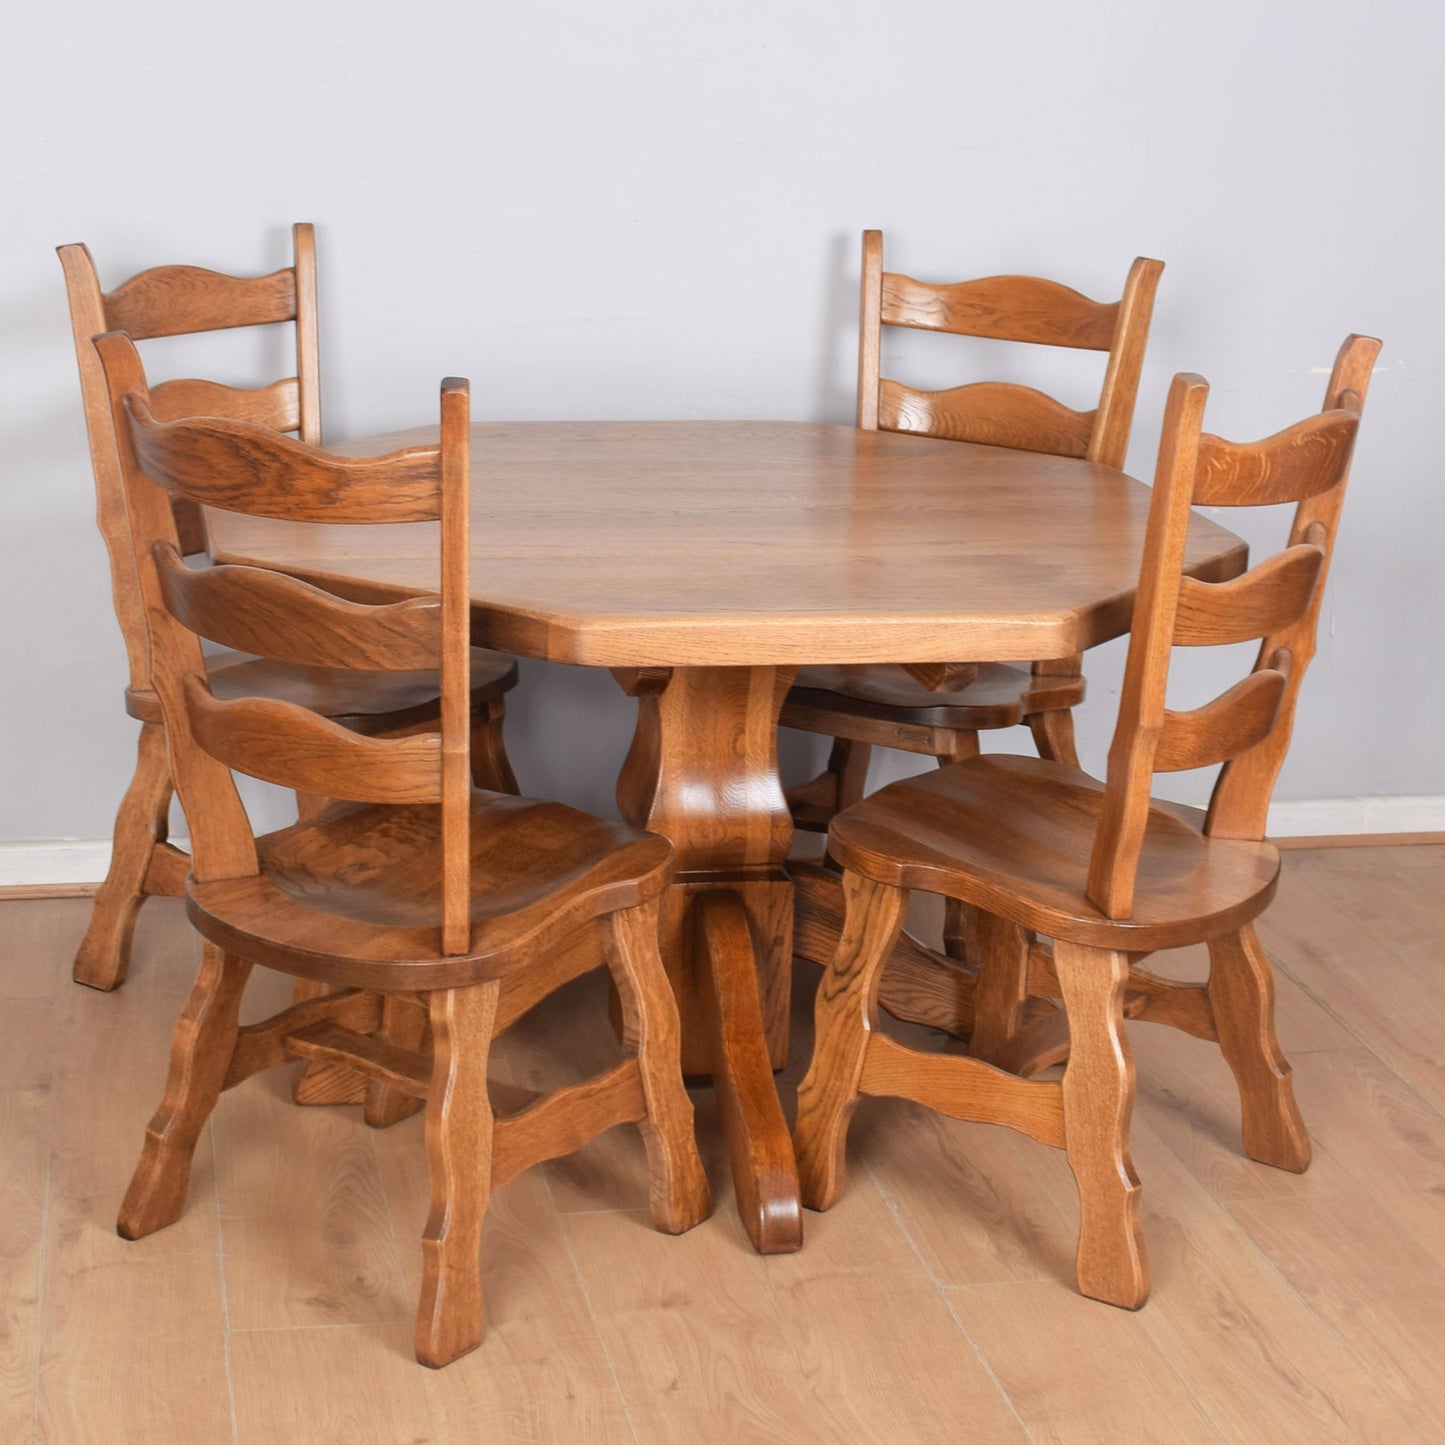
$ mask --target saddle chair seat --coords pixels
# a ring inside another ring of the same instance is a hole
[[[819,707],[846,716],[896,721],[909,725],[985,731],[1018,725],[1033,713],[1071,708],[1083,701],[1086,684],[1082,674],[1034,675],[1027,666],[1004,663],[979,664],[977,674],[952,689],[945,685],[929,692],[900,664],[814,665],[800,668],[789,695],[788,706]]]
[[[842,867],[889,886],[942,893],[1049,937],[1096,947],[1145,952],[1187,945],[1236,930],[1262,913],[1275,894],[1280,854],[1270,843],[1203,836],[1203,811],[1154,799],[1149,807],[1132,914],[1128,919],[1109,919],[1086,896],[1090,854],[1104,808],[1104,783],[1074,767],[1024,755],[984,755],[887,786],[833,819],[829,850]]]
[[[435,719],[440,687],[439,674],[434,670],[388,673],[305,666],[225,650],[207,657],[207,678],[213,694],[222,701],[250,697],[285,699],[363,732],[377,726],[389,730]],[[501,697],[517,685],[518,671],[515,658],[481,648],[471,649],[471,693],[474,709]],[[129,689],[126,693],[127,714],[143,722],[164,722],[159,698],[152,689]]]
[[[436,937],[442,920],[440,891],[433,884],[444,870],[440,810],[431,804],[407,806],[334,802],[309,819],[257,839],[259,874],[205,882],[187,881],[187,915],[202,936],[222,948],[284,971],[344,987],[451,988],[498,978],[545,934],[557,941],[591,921],[659,895],[668,881],[673,850],[666,839],[553,802],[477,790],[472,795],[470,821],[471,943],[464,954],[437,956]]]

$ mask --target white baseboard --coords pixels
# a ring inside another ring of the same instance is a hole
[[[1445,795],[1401,795],[1290,801],[1277,801],[1270,807],[1268,833],[1274,838],[1445,832]]]
[[[1403,795],[1275,802],[1269,812],[1269,835],[1278,838],[1423,833],[1445,833],[1445,795]],[[111,849],[110,840],[53,840],[36,842],[0,843],[0,888],[95,883],[106,877]],[[187,839],[176,838],[177,846],[186,847]]]
[[[111,845],[109,840],[67,840],[15,843],[0,843],[0,888],[73,885],[97,883],[105,878],[110,863]],[[180,847],[186,847],[189,841],[183,837],[172,840]]]

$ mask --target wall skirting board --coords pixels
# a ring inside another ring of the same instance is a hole
[[[1293,838],[1324,839],[1366,838],[1372,835],[1445,835],[1445,795],[1421,795],[1282,801],[1270,807],[1270,836],[1280,840]],[[0,889],[44,889],[94,884],[106,876],[111,846],[109,840],[55,840],[0,844]],[[184,848],[185,838],[172,840]]]

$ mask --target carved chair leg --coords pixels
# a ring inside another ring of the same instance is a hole
[[[192,1157],[203,1126],[213,1110],[228,1070],[235,1044],[240,1003],[252,964],[205,942],[199,972],[173,1035],[168,1077],[162,1100],[148,1127],[140,1159],[121,1206],[117,1228],[122,1238],[138,1239],[176,1221],[182,1212],[187,1198]]]
[[[521,791],[505,747],[504,735],[505,701],[499,697],[488,700],[473,716],[471,736],[471,761],[473,782],[480,789],[516,795]]]
[[[1291,1069],[1280,1048],[1274,1026],[1274,985],[1271,967],[1251,924],[1240,931],[1211,941],[1208,994],[1222,1053],[1234,1073],[1241,1097],[1244,1147],[1248,1157],[1290,1172],[1304,1172],[1311,1160],[1311,1144],[1294,1095]]]
[[[1137,1309],[1148,1298],[1149,1282],[1140,1222],[1140,1186],[1131,1161],[1128,1136],[1135,1089],[1133,1060],[1123,1028],[1122,1006],[1129,967],[1127,954],[1055,941],[1054,958],[1069,1023],[1072,1047],[1062,1083],[1065,1147],[1080,1192],[1081,1216],[1077,1263],[1077,1285],[1083,1294],[1124,1308]]]
[[[298,1073],[292,1087],[292,1098],[296,1104],[306,1106],[322,1106],[358,1103],[366,1099],[367,1081],[363,1075],[340,1064],[311,1061]],[[330,984],[297,977],[293,987],[293,1002],[298,1003],[334,992]]]
[[[970,928],[970,906],[956,899],[946,899],[942,938],[943,950],[947,956],[963,962],[967,957],[967,940]],[[948,751],[937,754],[938,767],[946,767],[955,762],[978,756],[981,752],[977,731],[968,730],[952,734]]]
[[[805,783],[786,789],[785,795],[797,827],[823,833],[837,812],[861,799],[865,793],[872,748],[870,744],[849,739],[834,739],[827,765],[822,773]]]
[[[648,1158],[650,1213],[655,1228],[668,1233],[682,1233],[705,1219],[711,1210],[711,1193],[697,1150],[692,1105],[682,1081],[679,1013],[659,952],[659,902],[655,901],[614,914],[602,920],[604,948],[620,1005],[623,1053],[636,1057],[648,1116],[639,1123]]]
[[[149,721],[141,726],[135,772],[118,811],[113,834],[113,847],[108,873],[94,899],[90,922],[73,964],[74,981],[106,992],[118,987],[127,976],[136,919],[146,894],[145,881],[156,847],[166,839],[169,806],[173,791],[164,726]]]
[[[1072,711],[1067,708],[1029,715],[1026,719],[1031,731],[1040,758],[1079,767]]]
[[[974,996],[975,1016],[969,1047],[971,1056],[1006,1069],[1023,1026],[1028,999],[1028,978],[1030,934],[1015,923],[982,910],[970,908],[967,951],[979,970]]]
[[[430,993],[428,997],[435,1059],[426,1108],[426,1138],[431,1188],[430,1209],[423,1238],[423,1279],[416,1324],[415,1351],[418,1362],[438,1369],[479,1346],[483,1332],[480,1249],[482,1227],[490,1195],[493,1122],[487,1087],[487,1067],[500,984],[490,983]]]
[[[798,1113],[792,1141],[799,1166],[802,1203],[820,1211],[831,1207],[841,1195],[845,1176],[846,1134],[859,1097],[859,1086],[870,1035],[877,1022],[877,997],[883,966],[901,930],[908,893],[845,871],[843,879],[845,915],[837,952],[823,973],[816,999],[814,1052],[798,1094]]]
[[[379,1035],[396,1046],[416,1051],[422,1049],[427,1021],[427,1008],[424,1002],[411,995],[387,995],[382,1002],[382,1020]],[[414,1114],[425,1107],[425,1101],[375,1080],[365,1081],[363,1117],[367,1125],[378,1128],[388,1127]]]

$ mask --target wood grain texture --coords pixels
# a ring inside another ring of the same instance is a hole
[[[1310,1147],[1275,1032],[1273,974],[1251,926],[1276,893],[1279,855],[1262,840],[1270,789],[1289,737],[1296,663],[1308,664],[1323,577],[1376,342],[1352,336],[1342,346],[1321,413],[1257,445],[1201,441],[1207,385],[1198,377],[1176,376],[1168,404],[1116,730],[1103,785],[1068,764],[1019,757],[975,756],[887,787],[843,812],[829,829],[828,855],[842,868],[849,897],[868,900],[893,949],[897,889],[931,889],[953,902],[945,936],[963,942],[978,975],[971,997],[976,1057],[1026,1076],[1063,1060],[1061,1140],[1081,1194],[1078,1287],[1086,1294],[1133,1310],[1150,1292],[1128,1136],[1136,1084],[1124,1017],[1166,1023],[1218,1045],[1238,1080],[1250,1156],[1295,1172],[1309,1165]],[[1194,644],[1261,637],[1256,664],[1244,681],[1191,714],[1168,711],[1164,694],[1179,610],[1190,504],[1206,494],[1214,505],[1253,505],[1264,494],[1298,502],[1287,550],[1242,581],[1192,586],[1184,633]],[[1057,1143],[1009,1112],[1025,1107],[1024,1084],[1006,1101],[990,1076],[945,1058],[919,1063],[901,1046],[887,1045],[891,1089],[958,1118],[1003,1122]],[[847,1098],[871,1049],[872,1009],[819,1035],[802,1099],[830,1088]],[[1152,773],[1225,760],[1208,814],[1151,799]],[[1137,966],[1156,949],[1209,943],[1212,979],[1207,986],[1161,977]],[[828,1143],[840,1159],[846,1113]],[[849,919],[836,956],[847,957]],[[1030,931],[1052,940],[1051,949],[1033,943]]]
[[[488,644],[555,660],[614,667],[957,661],[961,649],[977,662],[1069,656],[1126,631],[1142,552],[1149,490],[1096,463],[849,428],[790,423],[593,423],[484,424],[473,428],[475,513],[471,587],[474,624]],[[436,575],[408,535],[391,528],[312,530],[214,512],[207,522],[216,559],[265,566],[385,600],[434,592]],[[1186,555],[1190,574],[1226,579],[1243,570],[1244,544],[1205,518],[1193,522]],[[374,451],[435,437],[424,429],[365,442]]]
[[[742,901],[733,894],[710,892],[700,895],[693,906],[699,960],[704,972],[701,1004],[712,1052],[712,1073],[728,1145],[739,1215],[752,1246],[761,1254],[791,1253],[803,1243],[797,1166],[771,1072],[757,990],[753,944]]]
[[[68,986],[69,961],[88,919],[85,899],[0,904],[1,998],[56,1003],[67,1042],[48,1091],[0,1097],[0,1151],[7,1163],[0,1257],[25,1273],[42,1249],[30,1222],[44,1212],[39,1439],[177,1442],[230,1438],[232,1398],[242,1440],[275,1438],[278,1420],[426,1441],[691,1439],[704,1430],[790,1440],[1020,1438],[1019,1414],[1037,1437],[1128,1439],[1132,1421],[1158,1422],[1188,1439],[1190,1397],[1222,1436],[1241,1445],[1429,1439],[1438,1413],[1445,1103],[1407,1081],[1430,1084],[1445,1011],[1434,977],[1445,847],[1296,850],[1259,935],[1276,963],[1279,1028],[1316,1151],[1308,1174],[1282,1174],[1240,1154],[1237,1085],[1217,1048],[1130,1023],[1138,1073],[1133,1152],[1141,1176],[1155,1290],[1148,1308],[1129,1315],[1074,1298],[1065,1284],[1078,1194],[1064,1157],[1010,1131],[964,1124],[899,1101],[866,1100],[850,1134],[851,1187],[833,1211],[810,1217],[806,1250],[758,1261],[728,1211],[676,1240],[649,1231],[643,1150],[629,1129],[609,1133],[588,1152],[620,1188],[549,1165],[494,1195],[483,1240],[490,1321],[486,1347],[438,1373],[411,1362],[407,1314],[418,1287],[427,1192],[419,1118],[380,1133],[363,1128],[358,1110],[294,1110],[275,1079],[224,1095],[217,1118],[226,1247],[275,1279],[280,1261],[301,1296],[340,1287],[357,1256],[318,1263],[388,1229],[335,1203],[311,1230],[326,1190],[357,1200],[364,1170],[380,1170],[404,1278],[383,1293],[396,1323],[300,1331],[288,1300],[246,1289],[248,1329],[227,1328],[219,1293],[209,1141],[198,1147],[195,1204],[175,1227],[134,1244],[115,1237],[113,1213],[165,1069],[165,1041],[183,998],[195,947],[176,899],[143,911],[136,946],[149,965],[114,997]],[[545,1088],[617,1059],[600,976],[579,980],[518,1024],[538,1072],[516,1080]],[[241,1227],[231,1190],[275,1196],[264,1235]],[[1200,948],[1149,960],[1162,976],[1204,973]],[[9,1340],[27,1359],[19,1387],[34,1390],[37,1336]],[[286,1002],[284,987],[249,1001],[247,1022]],[[567,1238],[551,1204],[549,1176],[570,1213]],[[807,1061],[807,1011],[800,1006],[795,1059]],[[429,1426],[414,1416],[417,1381],[431,1410]],[[5,1291],[13,1321],[28,1307],[23,1292]],[[575,1066],[549,1046],[565,1035]]]
[[[489,984],[432,994],[430,1009],[434,1059],[426,1117],[431,1203],[422,1242],[423,1270],[416,1331],[416,1356],[421,1363],[437,1369],[480,1345],[483,1328],[480,1252],[482,1223],[491,1187],[493,1118],[487,1091],[487,1061],[499,986]]]
[[[162,423],[198,413],[230,418],[278,432],[299,431],[300,442],[316,448],[321,440],[315,237],[309,222],[293,226],[294,266],[261,278],[237,278],[193,267],[156,267],[104,294],[90,253],[82,244],[58,248],[66,280],[97,497],[97,520],[110,559],[113,599],[130,663],[127,709],[148,726],[162,721],[159,700],[151,689],[145,608],[135,563],[135,545],[116,444],[115,417],[93,336],[119,329],[136,339],[294,320],[297,375],[257,388],[238,388],[196,378],[162,382],[147,397]],[[154,736],[143,730],[136,775],[117,820],[110,873],[97,898],[91,927],[74,963],[77,980],[102,989],[115,989],[127,976],[134,918],[145,896],[178,892],[190,861],[165,844],[164,817],[170,795],[169,764]],[[227,656],[201,665],[225,672],[233,696],[244,691],[314,704],[324,716],[366,719],[361,731],[394,732],[437,714],[437,679],[413,676],[397,684],[311,669]],[[473,701],[484,743],[479,781],[517,791],[501,738],[501,696],[516,680],[510,660],[493,657],[481,668]],[[200,551],[206,540],[195,500],[175,496],[165,519],[151,513],[154,538],[165,536],[184,552]],[[138,360],[132,360],[126,374],[145,389]]]
[[[534,1163],[577,1148],[617,1122],[647,1124],[659,1228],[683,1231],[702,1219],[708,1202],[679,1071],[676,1017],[657,946],[656,899],[668,882],[673,849],[665,839],[551,804],[475,789],[468,591],[469,395],[467,382],[450,377],[440,385],[441,445],[374,462],[340,460],[242,423],[196,418],[161,428],[147,419],[145,381],[129,339],[112,333],[96,339],[116,423],[156,687],[166,719],[177,786],[193,828],[187,914],[207,940],[201,976],[173,1039],[171,1080],[121,1213],[121,1233],[135,1238],[179,1218],[195,1143],[223,1086],[293,1056],[331,1072],[302,1097],[328,1093],[341,1069],[367,1079],[363,1118],[375,1128],[400,1122],[409,1110],[399,1099],[424,1098],[432,1186],[415,1329],[416,1359],[438,1369],[474,1349],[482,1340],[481,1229],[492,1188]],[[415,626],[417,609],[303,592],[258,569],[233,568],[192,588],[183,571],[161,482],[189,501],[223,488],[227,506],[318,518],[339,478],[348,520],[418,515],[441,523],[438,615]],[[651,903],[644,921],[619,924],[607,938],[628,1017],[630,1056],[610,1072],[558,1090],[494,1124],[486,1068],[505,977],[536,975],[508,998],[509,1019],[600,955],[575,948],[572,935],[612,913]],[[202,670],[196,627],[226,614],[283,655],[333,669],[341,658],[383,669],[401,626],[403,661],[439,665],[439,717],[412,720],[402,736],[376,738],[342,727],[294,700],[215,697]],[[395,1318],[395,1259],[386,1240],[348,1218],[344,1237],[380,1267],[352,1266],[341,1289],[308,1293],[300,1304],[358,1324]],[[236,795],[231,768],[296,787],[303,817],[293,827],[257,838]],[[291,1008],[248,1028],[237,1059],[240,987],[258,962],[305,981]],[[258,1292],[285,1290],[288,1273],[266,1278],[260,1249],[226,1272],[238,1318]],[[481,772],[499,772],[500,750],[487,745]],[[407,488],[423,458],[430,491]],[[352,990],[317,996],[316,984],[352,984]],[[243,1212],[240,1233],[266,1210]],[[331,1161],[344,1174],[345,1143]]]
[[[826,966],[815,1002],[815,1044],[807,1075],[799,1086],[797,1120],[792,1134],[804,1203],[811,1209],[826,1209],[838,1201],[844,1185],[847,1130],[858,1101],[872,1032],[877,1022],[877,992],[881,972],[901,928],[906,896],[899,890],[887,888],[855,875],[844,879],[845,915],[836,953]]]
[[[1092,461],[1120,469],[1124,462],[1154,298],[1163,264],[1140,257],[1131,268],[1121,302],[1099,304],[1056,282],[1024,276],[1000,276],[942,286],[883,271],[881,232],[864,232],[860,330],[858,424],[860,429],[894,431]],[[1028,723],[1042,757],[1077,765],[1070,710],[1084,698],[1077,650],[1039,651],[1014,653],[1039,659],[1030,668],[986,669],[977,677],[978,661],[950,665],[957,675],[947,713],[932,696],[942,681],[939,672],[877,667],[834,668],[828,684],[804,675],[783,716],[786,724],[856,743],[898,746],[954,761],[978,750],[977,731]],[[879,374],[883,325],[898,325],[993,339],[1106,351],[1109,359],[1097,408],[1076,411],[1029,385],[983,381],[924,392]],[[833,814],[855,801],[856,775],[846,781],[838,769],[852,757],[846,750],[832,758],[824,774],[796,791],[799,825],[821,829]],[[1043,678],[1055,683],[1056,696],[1039,696]]]

